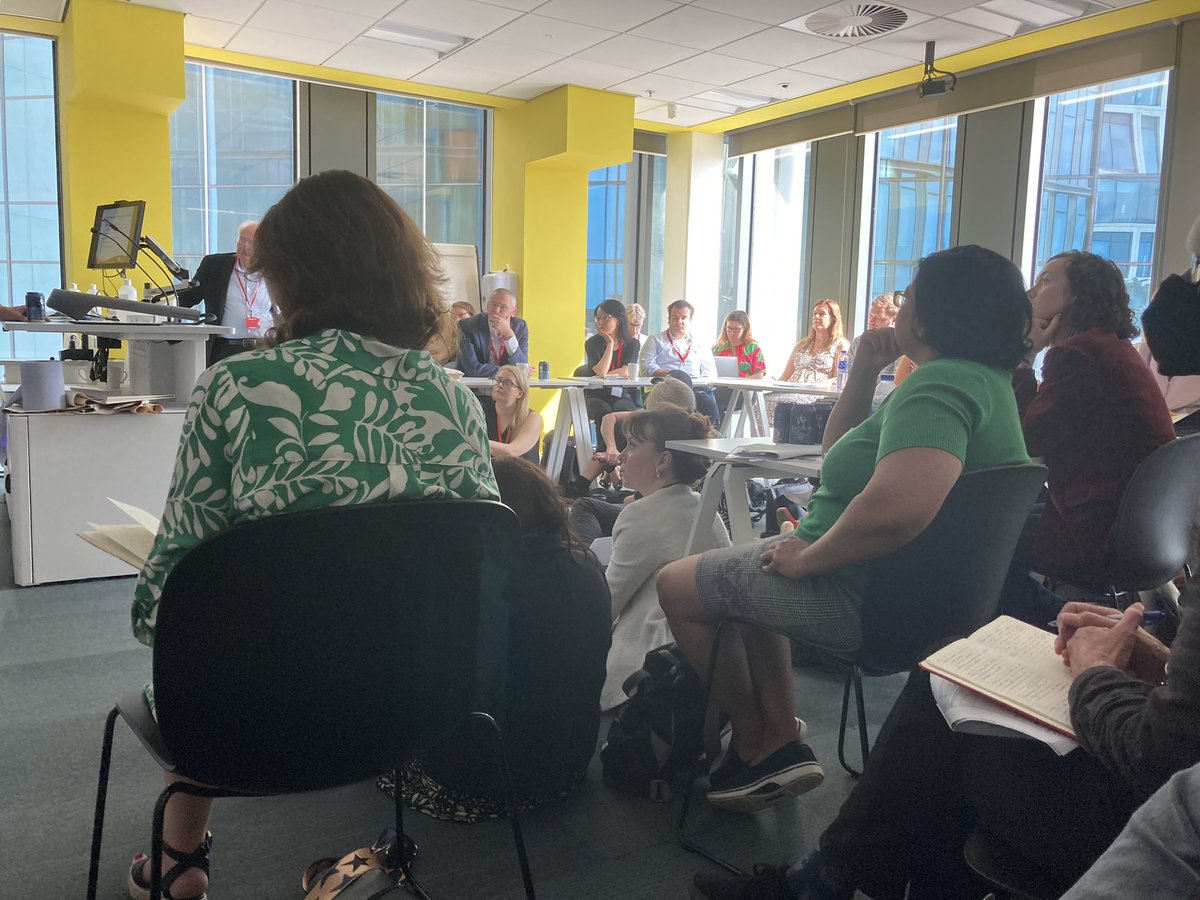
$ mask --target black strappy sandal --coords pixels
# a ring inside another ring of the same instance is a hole
[[[205,839],[197,849],[189,853],[179,851],[163,842],[163,853],[176,863],[162,876],[162,900],[206,900],[206,894],[190,898],[175,898],[171,892],[171,887],[186,870],[194,868],[199,869],[207,876],[209,872],[209,857],[212,840],[212,832],[207,832]],[[133,858],[129,878],[129,892],[132,900],[150,900],[150,881],[143,881],[143,869],[149,858],[144,854],[140,853]]]

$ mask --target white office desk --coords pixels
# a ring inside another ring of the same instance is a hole
[[[763,443],[759,438],[735,438],[667,441],[665,447],[670,450],[700,455],[712,461],[701,492],[701,505],[690,529],[686,552],[693,552],[701,525],[706,529],[718,511],[721,495],[726,497],[732,542],[735,546],[747,544],[756,539],[751,520],[745,481],[750,478],[809,477],[820,476],[821,458],[780,460],[729,458],[731,451],[748,444]],[[820,445],[805,446],[808,452],[820,454]]]
[[[5,331],[83,333],[127,340],[131,394],[163,393],[175,396],[165,412],[157,415],[44,413],[8,413],[8,502],[12,526],[12,545],[15,582],[23,585],[136,574],[134,569],[89,545],[76,535],[91,523],[122,523],[123,515],[106,499],[112,497],[160,515],[163,509],[176,456],[187,402],[205,361],[205,346],[209,336],[233,333],[229,327],[193,325],[140,325],[111,322],[53,322],[5,322]]]
[[[734,377],[697,380],[695,385],[725,388],[731,391],[731,395],[723,414],[721,430],[722,437],[740,437],[749,430],[750,435],[769,440],[772,430],[772,424],[767,418],[766,393],[806,394],[836,400],[840,395],[840,391],[828,386],[779,381],[767,378],[757,379]]]

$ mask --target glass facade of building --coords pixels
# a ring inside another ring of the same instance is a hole
[[[63,284],[54,58],[54,44],[50,39],[0,34],[0,193],[0,283],[4,292],[0,300],[4,305],[21,305],[27,291],[49,292]],[[10,358],[44,358],[54,355],[63,344],[59,335],[10,333],[3,335],[2,354]]]
[[[1072,249],[1089,250],[1114,261],[1123,271],[1133,306],[1140,311],[1146,307],[1152,290],[1151,275],[1158,217],[1169,72],[1159,72],[1051,96],[1046,101],[1045,141],[1042,155],[1041,190],[1036,242],[1038,270],[1053,254]]]
[[[170,120],[173,217],[173,247],[175,259],[194,272],[203,255],[234,250],[239,226],[243,221],[259,219],[296,181],[296,84],[295,80],[188,63],[185,70],[187,96]]]

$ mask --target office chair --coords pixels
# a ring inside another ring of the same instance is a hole
[[[120,699],[106,720],[95,813],[88,896],[96,897],[105,802],[115,720],[122,717],[162,768],[211,788],[175,783],[163,791],[155,808],[151,852],[151,898],[160,897],[163,811],[174,792],[215,796],[272,795],[320,790],[369,779],[422,752],[476,711],[500,708],[507,657],[508,609],[506,590],[521,533],[513,511],[495,501],[434,500],[345,506],[269,517],[223,530],[189,550],[169,573],[160,602],[153,651],[154,711],[140,690]],[[534,892],[498,728],[484,715],[494,731],[512,830],[527,898]],[[403,836],[402,791],[396,790],[395,831]],[[411,890],[426,897],[401,860]]]
[[[909,671],[934,650],[977,629],[993,617],[1019,534],[1046,476],[1044,466],[1016,465],[977,470],[960,476],[929,527],[903,548],[867,563],[868,578],[861,609],[862,647],[854,652],[833,652],[792,637],[843,668],[846,672],[839,732],[839,762],[853,777],[861,774],[847,763],[844,753],[851,689],[855,696],[862,763],[866,763],[870,751],[861,679]],[[676,830],[681,846],[739,874],[737,867],[710,854],[688,837],[684,826],[692,796],[690,783]],[[712,684],[721,634],[732,618],[719,623],[709,664],[707,684]]]

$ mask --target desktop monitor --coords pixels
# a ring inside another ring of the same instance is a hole
[[[132,269],[136,265],[145,209],[145,201],[118,201],[97,207],[87,265],[88,269]]]

